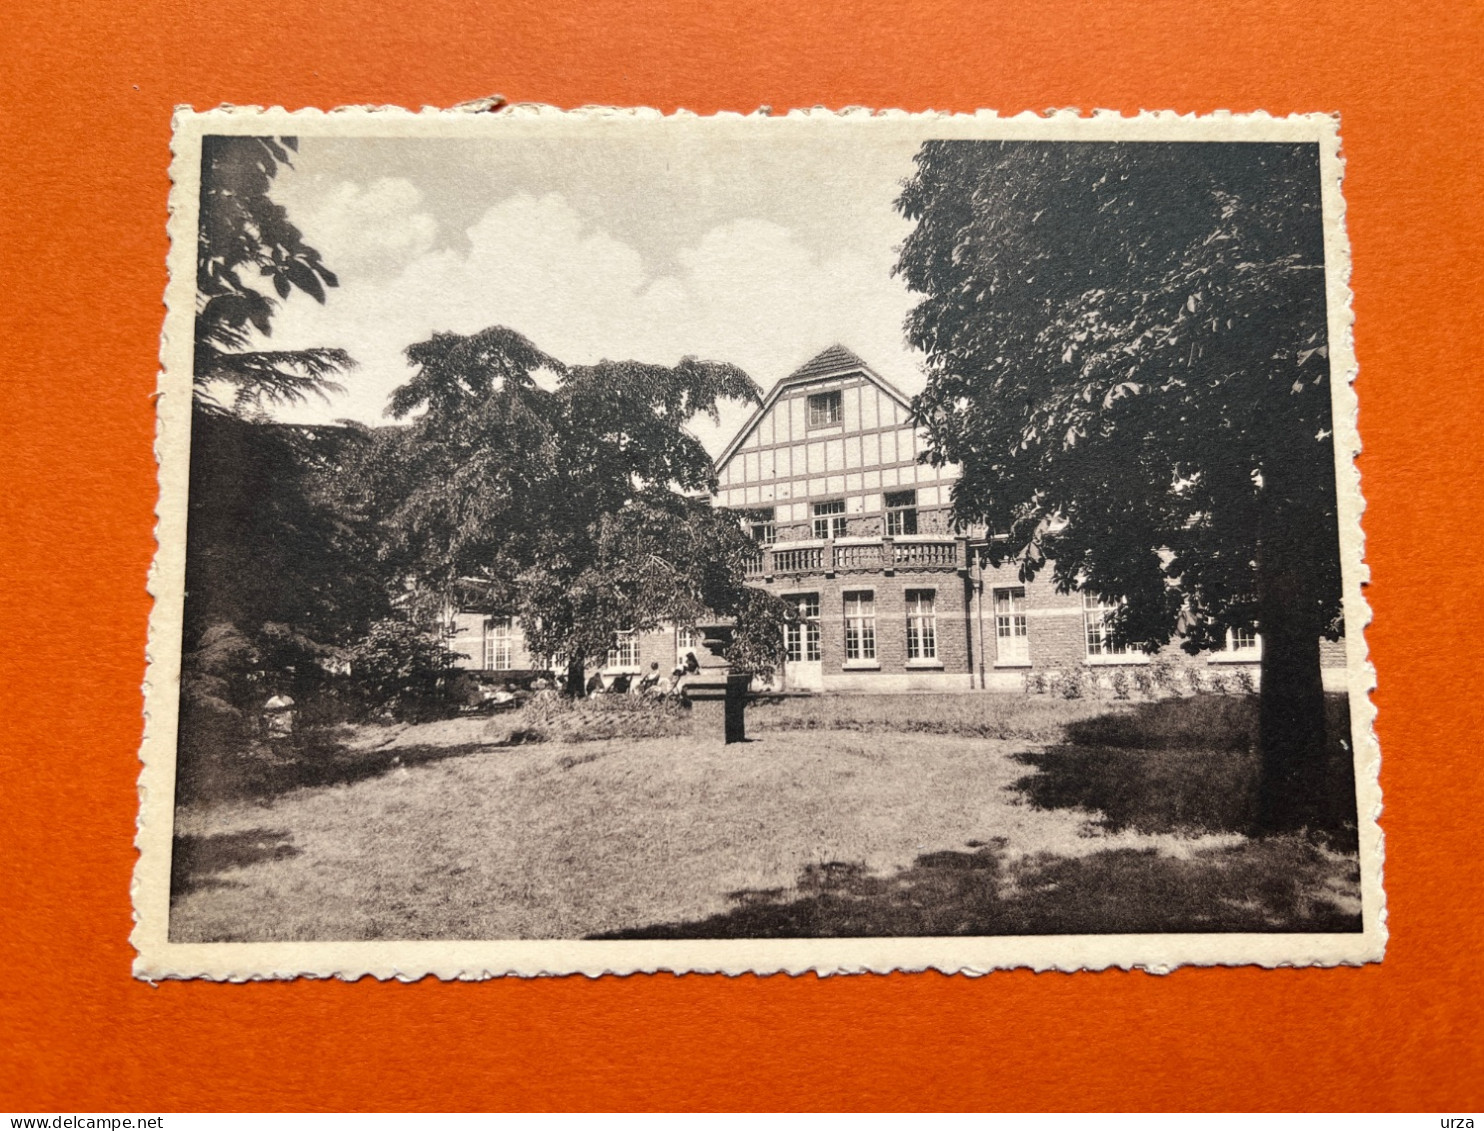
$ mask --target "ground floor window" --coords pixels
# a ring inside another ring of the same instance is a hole
[[[486,670],[510,670],[513,666],[513,640],[514,630],[512,617],[489,617],[485,623],[483,667]]]
[[[907,660],[931,660],[937,658],[936,643],[935,593],[931,590],[906,590],[907,625]]]
[[[637,668],[639,663],[638,637],[636,632],[629,630],[615,633],[614,645],[609,651],[606,658],[606,666],[612,668]]]
[[[1087,655],[1093,657],[1121,656],[1131,654],[1131,649],[1126,646],[1116,646],[1111,643],[1108,619],[1117,609],[1116,605],[1105,602],[1095,594],[1083,592],[1084,623]]]
[[[845,631],[845,661],[871,661],[876,659],[876,642],[874,593],[869,590],[844,593]]]
[[[1235,657],[1250,657],[1257,660],[1261,655],[1261,638],[1254,628],[1238,628],[1227,631],[1226,652]]]
[[[996,662],[1003,664],[1025,664],[1029,662],[1028,645],[1028,628],[1025,608],[1026,592],[1024,586],[997,588],[993,592],[994,619],[996,642]]]
[[[796,605],[799,620],[785,625],[785,658],[790,662],[818,662],[821,657],[820,630],[820,605],[818,593],[789,595],[784,599]]]
[[[687,627],[678,627],[675,634],[676,646],[676,666],[686,670],[694,663],[698,663],[700,655],[704,654],[703,635],[698,629]]]

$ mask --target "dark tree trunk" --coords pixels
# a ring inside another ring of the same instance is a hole
[[[569,661],[567,669],[566,694],[569,698],[580,699],[585,695],[585,662],[582,657]]]
[[[1257,832],[1286,832],[1318,825],[1325,810],[1326,721],[1320,657],[1320,628],[1310,611],[1316,603],[1303,555],[1283,552],[1270,541],[1258,551],[1258,616],[1263,648],[1259,695],[1259,738],[1261,765],[1258,795]]]

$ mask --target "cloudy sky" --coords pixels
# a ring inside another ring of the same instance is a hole
[[[310,423],[343,418],[382,423],[389,393],[411,375],[401,351],[437,331],[468,333],[497,323],[512,327],[569,364],[628,358],[671,365],[687,354],[739,363],[765,389],[835,341],[846,345],[910,393],[921,387],[916,358],[902,342],[902,322],[914,299],[890,272],[909,226],[891,207],[917,145],[854,137],[811,141],[807,149],[769,141],[729,147],[701,146],[675,131],[661,144],[641,147],[608,138],[529,140],[303,138],[294,169],[281,171],[274,193],[341,281],[323,307],[295,291],[275,319],[271,347],[341,346],[361,364],[344,377],[345,393],[280,412],[282,418]],[[739,406],[716,428],[695,428],[714,452],[749,412]]]

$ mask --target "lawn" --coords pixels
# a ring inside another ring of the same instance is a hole
[[[1249,839],[1243,832],[1251,799],[1250,704],[1217,698],[1135,706],[1037,697],[917,695],[791,701],[749,709],[750,743],[724,747],[717,704],[659,719],[556,714],[453,720],[419,726],[345,728],[288,757],[235,758],[233,774],[195,775],[178,810],[171,935],[177,941],[450,938],[690,937],[1359,929],[1358,867],[1342,821],[1324,836]]]

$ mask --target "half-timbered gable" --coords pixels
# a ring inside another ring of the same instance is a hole
[[[957,471],[919,464],[920,438],[909,422],[909,400],[844,347],[833,346],[778,383],[718,459],[718,501],[724,506],[762,511],[757,521],[764,541],[787,543],[843,538],[950,534],[948,518],[949,491]]]

